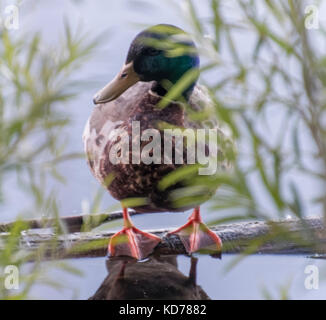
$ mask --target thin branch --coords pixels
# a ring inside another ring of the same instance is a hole
[[[219,235],[223,242],[223,253],[244,253],[249,254],[253,253],[276,254],[303,254],[326,253],[326,229],[321,218],[311,218],[300,220],[290,220],[263,222],[261,221],[233,223],[233,224],[217,226],[211,229]],[[53,233],[36,233],[32,231],[28,231],[22,233],[20,244],[21,248],[34,251],[44,246],[47,257],[52,259],[90,257],[101,257],[107,255],[107,247],[109,239],[113,234],[112,232],[79,232],[71,234],[61,235],[57,235]],[[166,232],[171,230],[147,230],[162,238],[161,243],[155,248],[155,253],[169,255],[182,254],[186,254],[185,248],[179,237],[175,235],[166,236]],[[9,234],[3,233],[0,237],[7,237]]]
[[[68,233],[78,232],[82,231],[83,226],[88,225],[88,228],[94,228],[104,223],[116,220],[122,218],[122,211],[111,212],[113,213],[89,214],[63,217],[58,220],[54,218],[33,219],[27,220],[22,221],[26,227],[26,231],[28,229],[47,228],[57,226],[58,222],[64,224]],[[14,221],[10,221],[12,222],[0,223],[0,232],[9,232],[16,222]],[[138,213],[130,209],[129,210],[129,214],[132,216],[141,213]]]

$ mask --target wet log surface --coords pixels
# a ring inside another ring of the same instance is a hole
[[[245,253],[249,254],[253,253],[270,254],[322,254],[326,253],[326,230],[322,218],[311,218],[302,220],[294,220],[272,221],[268,222],[258,221],[241,222],[216,226],[210,228],[223,240],[223,253]],[[106,256],[108,242],[113,233],[108,231],[96,232],[77,232],[57,235],[53,228],[49,229],[26,230],[21,233],[20,246],[23,249],[34,251],[43,246],[48,258],[97,257]],[[153,233],[162,238],[161,243],[156,247],[155,252],[159,254],[187,254],[183,244],[177,235],[172,235],[166,236],[166,233],[171,230],[163,229],[165,230],[145,230]],[[85,221],[85,218],[78,217],[73,219],[67,220],[74,223],[66,228],[71,231],[72,230],[81,229],[81,223],[78,229],[76,221]],[[115,213],[111,218],[103,217],[104,221],[111,221],[120,217],[119,213]],[[8,236],[8,232],[0,233],[0,239]],[[37,227],[41,226],[37,223]]]

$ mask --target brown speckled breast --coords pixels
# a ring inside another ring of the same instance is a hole
[[[181,166],[180,164],[174,164],[175,154],[173,154],[172,164],[163,164],[163,142],[164,136],[161,131],[161,164],[132,164],[131,161],[132,152],[131,148],[132,130],[132,121],[140,121],[140,135],[145,130],[149,128],[159,129],[158,123],[164,122],[174,126],[183,127],[188,127],[189,125],[185,118],[184,109],[179,103],[171,102],[168,106],[163,109],[158,109],[157,104],[161,98],[151,92],[152,83],[139,83],[127,90],[124,94],[114,101],[96,106],[86,126],[84,133],[84,143],[89,165],[93,174],[108,190],[115,199],[120,200],[137,197],[146,198],[147,204],[133,209],[142,212],[181,211],[187,208],[174,208],[169,199],[169,195],[172,190],[182,187],[178,183],[163,192],[157,188],[158,182],[167,174]],[[114,145],[119,142],[120,138],[112,135],[113,129],[123,129],[128,132],[129,142],[129,164],[112,164],[109,158],[109,152]],[[140,145],[140,152],[144,146],[151,141],[142,141]],[[186,163],[186,152],[183,150],[184,163]],[[172,140],[172,150],[174,150],[174,140]],[[111,182],[107,186],[107,181]],[[113,181],[108,177],[112,177]]]

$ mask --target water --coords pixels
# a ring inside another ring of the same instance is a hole
[[[323,279],[326,268],[326,261],[308,258],[301,256],[267,255],[257,255],[249,256],[229,271],[228,266],[239,256],[224,254],[222,260],[214,259],[208,256],[198,256],[196,284],[200,288],[186,284],[191,265],[191,259],[185,256],[171,257],[167,258],[161,257],[159,262],[155,261],[149,261],[127,264],[125,268],[124,278],[119,288],[111,285],[119,273],[124,262],[122,258],[109,264],[105,258],[88,258],[68,260],[69,264],[76,267],[82,271],[82,276],[72,276],[60,270],[51,268],[51,262],[42,263],[47,276],[65,286],[59,291],[48,286],[35,285],[30,293],[34,298],[49,299],[88,299],[93,296],[95,298],[144,298],[149,299],[155,297],[156,291],[160,290],[161,298],[194,297],[196,290],[200,292],[202,298],[205,294],[211,299],[266,299],[265,291],[274,299],[281,298],[281,288],[288,288],[288,298],[295,299],[326,299],[326,283]],[[308,289],[304,286],[308,275],[304,272],[309,265],[317,266],[320,271],[318,289]],[[112,274],[108,279],[108,268]],[[169,274],[165,278],[165,273]]]
[[[172,23],[187,29],[187,25],[169,1],[156,3],[144,1],[73,1],[59,0],[54,2],[48,1],[23,2],[20,9],[20,30],[16,32],[40,31],[49,44],[56,44],[63,29],[63,18],[67,17],[74,30],[81,20],[85,30],[90,30],[95,36],[108,29],[108,36],[104,37],[100,48],[90,61],[81,68],[78,75],[81,80],[89,80],[90,85],[83,89],[77,99],[64,107],[71,115],[73,121],[68,130],[59,133],[69,135],[68,152],[81,152],[83,148],[81,138],[84,126],[93,108],[91,100],[94,93],[115,75],[124,61],[130,42],[138,31],[142,30],[144,24],[149,25],[160,23]],[[263,291],[269,291],[274,298],[280,298],[280,287],[290,284],[289,297],[300,299],[326,298],[326,286],[320,277],[319,290],[306,290],[304,284],[306,275],[304,272],[307,265],[317,265],[321,276],[325,269],[325,261],[307,258],[302,256],[266,256],[256,255],[248,257],[228,273],[227,266],[237,257],[233,255],[224,255],[221,261],[205,256],[199,256],[197,267],[197,283],[211,299],[243,299],[264,298]],[[56,268],[50,268],[51,262],[43,262],[45,273],[52,279],[59,280],[66,287],[58,291],[48,286],[38,284],[34,286],[31,295],[37,298],[50,299],[68,299],[73,298],[86,299],[92,296],[101,285],[108,274],[105,258],[73,259],[65,261],[83,272],[83,276],[73,276]],[[82,201],[91,201],[98,184],[90,173],[84,158],[61,164],[59,168],[60,172],[67,177],[67,184],[58,186],[53,180],[50,185],[57,186],[61,215],[80,214]],[[134,217],[134,222],[138,227],[150,229],[168,227],[173,228],[185,223],[189,212],[171,215],[167,214],[159,214]],[[20,212],[22,202],[27,207],[31,200],[16,188],[14,179],[10,178],[7,182],[6,205],[1,208],[0,221],[12,219]],[[318,186],[306,177],[297,175],[291,178],[305,188],[301,193],[306,202],[313,197]],[[191,262],[189,257],[179,256],[176,258],[178,266],[171,264],[174,273],[188,275]],[[269,115],[271,129],[280,123],[279,109],[275,109]],[[266,205],[269,199],[261,191],[254,177],[252,187]],[[117,203],[107,194],[103,199],[103,209]],[[244,44],[244,55],[252,40],[241,36],[236,40]],[[202,211],[205,219],[213,218],[206,204]],[[148,278],[150,282],[156,273],[164,269],[164,262],[159,268],[153,270],[153,276]],[[207,8],[204,4],[200,9],[202,16],[207,15]],[[316,215],[318,207],[312,206],[308,208]],[[305,145],[309,147],[309,141],[305,140]]]

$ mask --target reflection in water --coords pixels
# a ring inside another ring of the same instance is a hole
[[[140,262],[128,257],[112,257],[106,260],[106,264],[109,274],[96,292],[90,299],[92,300],[141,299],[172,299],[206,300],[210,299],[201,287],[196,284],[196,278],[197,258],[191,257],[191,265],[188,277],[179,271],[177,267],[177,256],[152,256],[145,261]]]

